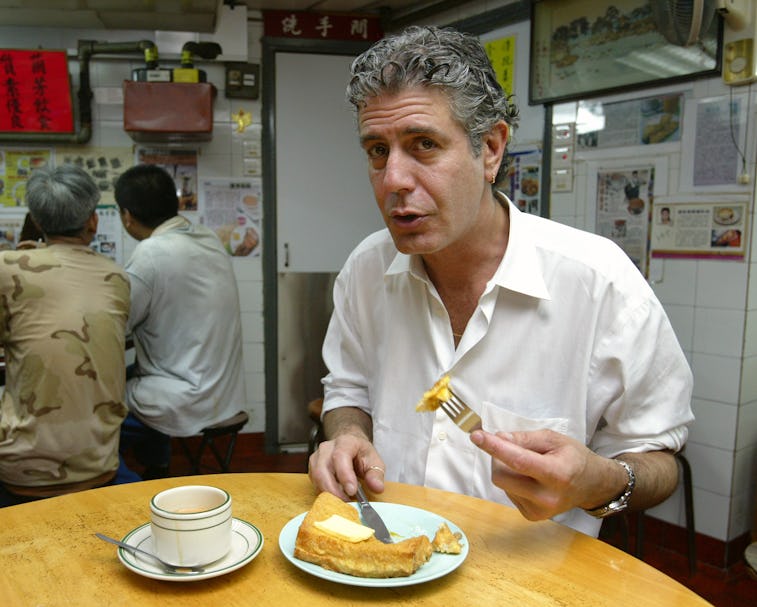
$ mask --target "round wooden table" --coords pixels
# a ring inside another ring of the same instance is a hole
[[[639,560],[607,544],[550,521],[535,523],[526,521],[516,510],[483,500],[422,487],[389,482],[379,500],[423,508],[456,523],[466,534],[471,548],[462,566],[441,578],[418,585],[389,588],[362,588],[318,578],[295,567],[279,550],[278,535],[287,522],[309,509],[316,495],[306,474],[243,473],[170,478],[102,488],[0,509],[0,596],[4,605],[24,607],[87,606],[231,607],[308,605],[313,606],[370,604],[479,606],[490,605],[539,606],[651,606],[706,605],[710,604],[671,578]],[[95,531],[119,538],[149,520],[149,498],[161,489],[186,484],[208,484],[226,489],[233,497],[233,515],[256,526],[264,535],[264,548],[252,562],[222,576],[187,583],[147,578],[128,569],[117,558],[117,548],[94,537]]]

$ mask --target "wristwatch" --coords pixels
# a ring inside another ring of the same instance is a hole
[[[635,486],[636,480],[634,472],[632,468],[627,462],[616,459],[615,461],[625,469],[628,475],[628,480],[626,486],[621,494],[608,503],[597,508],[584,511],[596,518],[603,518],[620,512],[626,509]]]

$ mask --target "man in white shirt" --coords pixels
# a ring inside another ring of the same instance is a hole
[[[115,195],[125,228],[130,235],[140,241],[125,267],[131,283],[131,311],[127,326],[134,339],[137,362],[126,383],[126,400],[131,412],[122,432],[123,449],[133,448],[139,461],[148,468],[143,477],[165,476],[170,458],[170,437],[192,436],[206,426],[229,418],[244,408],[241,327],[238,292],[229,255],[214,232],[203,226],[193,224],[178,213],[178,200],[173,180],[165,170],[153,165],[138,165],[123,173],[116,184]]]
[[[522,213],[493,187],[507,170],[503,157],[517,111],[503,93],[481,45],[475,38],[437,28],[413,28],[379,42],[354,61],[348,95],[357,110],[360,141],[368,157],[370,181],[388,229],[369,236],[354,250],[337,279],[334,291],[335,308],[322,351],[328,368],[322,419],[327,439],[310,459],[310,477],[316,487],[348,499],[361,478],[373,492],[382,492],[384,478],[460,492],[513,505],[529,520],[551,518],[596,536],[602,517],[629,508],[644,509],[664,500],[677,485],[677,466],[672,453],[684,446],[691,415],[691,372],[661,305],[628,257],[609,240]],[[440,376],[449,373],[455,391],[482,416],[483,428],[467,436],[442,413],[416,413],[414,404]]]

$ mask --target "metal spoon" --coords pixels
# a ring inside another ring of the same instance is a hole
[[[196,566],[176,566],[163,561],[155,555],[151,553],[131,545],[100,533],[95,533],[95,536],[104,541],[114,544],[135,554],[140,554],[145,555],[151,558],[167,571],[172,573],[187,574],[199,574],[205,572],[204,568]]]

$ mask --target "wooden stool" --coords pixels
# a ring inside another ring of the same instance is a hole
[[[308,454],[312,455],[320,442],[324,439],[323,433],[323,429],[321,421],[321,416],[323,404],[323,398],[318,398],[309,402],[307,406],[309,418],[314,422],[309,435],[308,450]]]
[[[202,458],[206,448],[209,447],[220,467],[216,472],[228,472],[236,442],[238,433],[250,418],[246,412],[242,411],[228,419],[206,427],[201,430],[202,440],[198,449],[194,454],[191,450],[186,437],[181,437],[180,442],[191,465],[191,474],[199,474],[202,463]],[[229,441],[226,448],[226,452],[222,453],[214,441],[220,436],[229,436]]]

